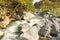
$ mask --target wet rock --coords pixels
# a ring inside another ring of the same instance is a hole
[[[56,18],[56,20],[60,22],[60,18]]]
[[[18,35],[15,33],[19,31],[17,30],[18,28],[19,23],[20,25],[20,21],[14,21],[16,22],[12,22],[4,32],[4,35],[2,39],[0,40],[19,40],[16,38],[20,35],[18,33]]]
[[[60,26],[59,22],[56,20],[56,18],[51,19],[53,20],[56,30],[59,32]]]
[[[31,22],[29,23],[32,27],[35,23],[36,25],[40,20],[37,18],[33,18],[27,21]]]
[[[51,28],[52,28],[50,34],[52,37],[57,37],[58,36],[58,32],[55,27],[55,25],[52,25]]]
[[[50,33],[51,29],[50,25],[51,27],[51,23],[50,22],[46,20],[45,24],[42,26],[38,32],[39,36],[44,37],[48,36]],[[48,24],[47,25],[47,23],[48,23]]]
[[[51,37],[53,38],[49,38],[48,40],[60,40],[60,37]]]
[[[39,15],[34,15],[29,12],[24,12],[25,14],[23,16],[24,20],[16,21],[12,22],[7,26],[6,26],[7,28],[3,31],[4,33],[4,35],[1,40],[49,40],[47,39],[52,40],[59,40],[60,39],[59,35],[60,37],[60,21],[59,23],[60,19],[55,17],[51,17],[51,15],[49,18],[49,15],[45,15],[45,17],[39,16],[41,15],[37,16]],[[6,22],[5,20],[6,25],[7,24],[8,24],[8,22],[6,24]],[[7,19],[7,21],[8,21],[10,20]],[[3,30],[3,29],[2,28],[2,30]]]

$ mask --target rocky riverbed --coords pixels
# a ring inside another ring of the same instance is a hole
[[[52,15],[48,14],[41,16],[40,13],[36,14],[33,14],[29,12],[23,12],[26,14],[23,15],[23,19],[19,20],[13,21],[8,25],[7,26],[5,29],[0,29],[0,40],[60,40],[60,18],[54,17]]]

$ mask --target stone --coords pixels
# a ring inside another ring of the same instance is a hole
[[[27,39],[30,40],[38,40],[39,38],[38,31],[39,29],[35,26],[31,28],[27,31],[25,32],[24,32],[20,35],[20,39],[22,37]]]
[[[56,20],[60,22],[60,18],[56,18]]]
[[[0,23],[0,28],[6,28],[8,24],[9,24],[11,20],[10,21],[9,17],[5,16],[5,19],[1,22]]]
[[[20,40],[29,40],[27,38],[21,37]]]
[[[33,18],[27,21],[31,22],[29,23],[32,27],[35,23],[36,24],[41,20],[37,18]]]
[[[0,33],[0,38],[2,38],[4,34],[1,30]]]
[[[21,24],[18,26],[22,28],[22,30],[20,31],[25,32],[27,31],[33,26],[29,25],[29,23],[23,23],[25,24]]]
[[[2,38],[0,40],[48,40],[49,39],[49,40],[60,40],[60,18],[52,17],[53,16],[45,15],[45,17],[40,16],[38,13],[37,15],[31,14],[31,12],[24,12],[23,18],[24,18],[24,20],[19,20],[19,21],[16,20],[16,21],[13,21],[9,24],[9,19],[7,18],[7,20],[4,21],[3,24],[6,24],[5,26],[7,27],[6,29],[2,29],[2,30],[4,30],[2,33],[0,33],[1,35],[3,35],[3,37],[1,36]],[[9,24],[8,26],[6,26],[7,24]],[[5,22],[5,23],[4,23]],[[3,26],[2,26],[3,27]],[[1,29],[0,30],[1,30]],[[4,32],[4,33],[3,33]]]
[[[60,40],[60,37],[51,37],[53,38],[49,38],[48,40]]]
[[[28,20],[34,17],[36,17],[30,12],[24,12],[24,17],[23,15],[24,20]]]
[[[50,35],[53,37],[57,37],[58,36],[58,32],[55,27],[55,25],[53,25],[52,24],[51,29]]]
[[[40,28],[39,32],[38,30],[38,35],[42,37],[46,37],[49,36],[51,29],[50,25],[51,26],[50,22],[46,20],[45,24],[41,27]]]
[[[9,24],[8,28],[6,28],[5,32],[4,30],[4,35],[1,40],[18,40],[18,38],[16,38],[20,35],[16,33],[18,32],[18,26],[20,23],[20,21],[16,21],[12,22],[11,24]]]
[[[60,26],[59,22],[55,19],[52,19],[54,23],[56,29],[59,33]]]

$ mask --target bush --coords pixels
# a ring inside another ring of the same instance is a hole
[[[25,11],[33,11],[34,10],[34,7],[32,3],[33,0],[0,0],[0,6],[7,7],[8,9],[13,11],[13,10],[16,10],[17,9],[17,10],[20,10],[20,9]],[[17,6],[18,6],[18,7]],[[17,7],[17,8],[16,7]],[[16,8],[16,9],[15,8]]]
[[[42,9],[42,12],[44,15],[45,13],[43,13],[44,11],[51,12],[51,13],[53,16],[57,16],[60,17],[60,12],[59,12],[60,11],[60,1],[56,0],[53,1],[52,0],[43,0],[35,4],[37,4],[37,6],[35,5],[35,8],[37,8],[37,9]],[[37,7],[38,6],[38,7]],[[56,13],[55,13],[56,12]]]

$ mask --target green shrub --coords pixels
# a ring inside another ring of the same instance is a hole
[[[43,0],[41,1],[37,3],[36,3],[38,7],[35,6],[35,8],[40,9],[42,9],[42,13],[45,14],[46,14],[45,11],[50,12],[52,12],[50,13],[54,16],[60,17],[60,2],[59,2],[55,0],[54,1],[50,0],[52,1],[46,0],[45,1]],[[55,12],[56,12],[56,13],[55,14]]]
[[[33,2],[33,0],[0,0],[0,6],[7,7],[8,9],[13,11],[13,10],[25,10],[25,11],[34,11],[34,7],[32,3]],[[16,6],[19,5],[19,7]],[[16,7],[17,7],[17,8]],[[16,9],[15,8],[16,8]]]

